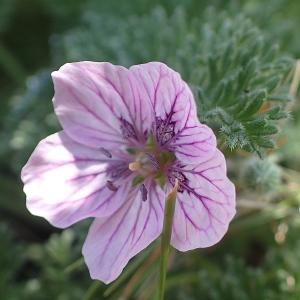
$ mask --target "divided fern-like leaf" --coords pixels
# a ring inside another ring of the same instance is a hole
[[[247,151],[255,152],[261,156],[266,148],[273,148],[275,144],[273,135],[278,132],[278,120],[289,116],[283,109],[289,100],[288,90],[285,81],[293,63],[291,59],[278,56],[278,45],[272,45],[270,40],[261,33],[250,20],[245,19],[241,16],[231,19],[223,16],[219,18],[223,24],[207,24],[210,34],[208,35],[202,30],[202,45],[206,45],[207,49],[202,51],[201,59],[196,66],[198,74],[193,82],[195,87],[198,104],[198,110],[200,119],[218,131],[226,146],[232,149],[241,148]]]

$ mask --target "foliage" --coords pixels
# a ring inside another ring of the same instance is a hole
[[[299,155],[300,143],[299,135],[300,129],[300,124],[299,120],[296,122],[291,123],[285,130],[284,129],[282,140],[283,138],[283,144],[280,150],[280,154],[281,158],[286,166],[296,170],[300,170],[300,159]]]
[[[172,285],[179,282],[179,279],[183,280],[191,281],[193,288],[182,283],[182,288],[179,293],[177,291],[174,293],[170,292],[170,298],[175,299],[188,299],[190,300],[202,298],[213,300],[223,299],[228,300],[234,299],[247,300],[257,299],[280,300],[287,299],[294,300],[298,299],[300,290],[299,279],[300,274],[298,266],[298,262],[300,250],[300,245],[299,241],[296,237],[299,229],[299,221],[292,220],[287,223],[280,223],[276,228],[275,236],[279,245],[275,245],[274,242],[269,242],[273,247],[266,250],[263,259],[259,266],[250,265],[239,257],[228,255],[222,260],[213,273],[206,270],[201,270],[191,276],[187,273],[180,274],[176,280],[173,279]],[[277,237],[282,234],[281,239]]]
[[[10,17],[14,8],[15,5],[14,0],[1,0],[0,3],[1,10],[0,11],[0,35],[4,30],[5,32],[6,27],[9,26]]]
[[[0,288],[1,294],[9,296],[12,292],[12,286],[14,281],[16,280],[17,272],[23,262],[24,258],[23,254],[22,254],[20,245],[14,246],[13,248],[13,238],[11,233],[5,224],[0,223],[0,233],[1,237],[0,244],[0,263],[1,267],[0,278]],[[12,297],[11,299],[17,299]],[[6,250],[9,249],[9,251]]]
[[[273,157],[262,160],[255,158],[248,160],[245,164],[243,171],[243,177],[244,185],[249,188],[253,190],[258,190],[261,192],[269,192],[278,190],[281,182],[281,171],[276,162],[275,158]]]
[[[255,152],[261,155],[264,148],[274,148],[274,134],[278,132],[277,124],[280,119],[284,118],[288,115],[282,109],[288,100],[288,94],[282,82],[291,67],[289,60],[276,55],[277,45],[270,46],[270,42],[254,25],[250,20],[245,20],[242,16],[235,19],[220,18],[224,20],[221,24],[214,24],[211,28],[207,25],[206,39],[202,44],[203,54],[199,55],[200,65],[197,75],[197,70],[192,78],[198,78],[195,85],[198,92],[198,106],[200,118],[211,126],[220,130],[220,138],[224,139],[225,145],[231,149],[238,147],[248,151]],[[216,30],[221,27],[220,33]],[[213,14],[210,18],[214,18]]]
[[[27,88],[25,93],[21,95],[15,95],[11,101],[13,108],[10,114],[8,114],[4,122],[2,131],[0,134],[2,140],[7,140],[9,143],[0,145],[0,152],[3,156],[7,155],[11,158],[12,166],[15,171],[19,170],[25,162],[37,141],[43,138],[48,134],[57,130],[58,128],[57,122],[53,114],[53,110],[51,101],[52,93],[51,77],[48,71],[42,71],[27,79],[26,84]]]

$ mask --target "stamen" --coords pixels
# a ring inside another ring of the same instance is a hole
[[[144,201],[144,203],[147,199],[148,190],[146,188],[144,184],[141,184],[140,186],[140,190],[142,197],[142,201]]]
[[[176,177],[174,187],[173,188],[169,194],[169,195],[173,193],[176,193],[178,191],[179,187],[179,181]]]
[[[175,127],[175,122],[171,122],[170,120],[171,116],[168,116],[166,120],[162,120],[161,118],[156,118],[156,135],[158,142],[162,145],[166,144],[168,142],[174,137],[175,133],[174,131]]]
[[[129,170],[133,171],[137,171],[141,169],[141,165],[140,162],[134,161],[136,162],[129,163],[129,167],[128,165]]]
[[[185,175],[181,172],[176,170],[171,170],[169,174],[169,180],[171,184],[175,186],[176,180],[177,180],[179,184],[178,188],[178,192],[182,193],[184,190],[184,185],[186,185],[188,184],[188,180]]]
[[[102,147],[99,149],[102,153],[103,154],[107,157],[110,158],[112,158],[112,154],[106,149]]]
[[[117,191],[118,189],[114,184],[112,181],[108,180],[106,184],[107,188],[112,191]]]
[[[134,128],[132,124],[131,124],[126,120],[122,118],[120,118],[120,120],[121,126],[120,126],[122,134],[125,139],[132,138],[137,139],[137,136]]]

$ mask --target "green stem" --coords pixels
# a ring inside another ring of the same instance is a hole
[[[94,297],[97,291],[102,285],[99,281],[94,281],[89,288],[83,298],[83,300],[92,300],[96,298]]]
[[[165,204],[163,228],[161,242],[161,251],[160,266],[159,289],[159,295],[158,299],[163,300],[164,298],[165,285],[166,281],[166,276],[168,264],[168,260],[170,247],[170,243],[172,226],[176,199],[178,186],[178,181],[176,181],[175,185],[172,191],[167,195]]]
[[[84,260],[82,257],[78,259],[67,267],[65,267],[67,268],[63,271],[67,274],[71,273],[76,270],[80,268],[83,264],[84,266]]]

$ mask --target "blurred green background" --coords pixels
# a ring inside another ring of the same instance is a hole
[[[45,220],[32,216],[27,212],[19,173],[37,143],[43,138],[60,129],[52,108],[53,89],[50,73],[66,62],[82,60],[108,61],[127,66],[153,60],[163,61],[180,72],[193,89],[198,106],[199,118],[213,128],[217,136],[219,145],[227,157],[229,177],[236,183],[238,198],[238,213],[223,241],[212,248],[183,253],[173,251],[167,283],[167,299],[184,300],[296,300],[300,299],[300,116],[296,61],[300,56],[300,2],[293,0],[247,1],[161,0],[109,0],[0,0],[0,278],[0,300],[29,300],[154,299],[159,255],[156,242],[131,262],[117,281],[108,287],[90,278],[81,258],[81,247],[90,221],[88,220],[62,232],[50,226]]]

